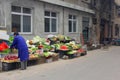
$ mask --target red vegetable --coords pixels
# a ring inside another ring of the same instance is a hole
[[[39,45],[38,47],[39,49],[43,48],[43,45]]]
[[[9,47],[5,42],[1,42],[3,43],[0,43],[0,51],[4,51],[4,50],[9,48]]]
[[[63,45],[59,48],[62,50],[68,50],[68,47],[65,45]]]
[[[19,58],[16,56],[8,56],[10,55],[4,57],[5,60],[14,60]]]
[[[86,51],[84,49],[80,49],[76,51],[83,53],[82,52]]]

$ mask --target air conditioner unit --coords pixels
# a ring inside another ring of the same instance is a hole
[[[91,3],[91,0],[82,0],[82,2],[87,3]]]

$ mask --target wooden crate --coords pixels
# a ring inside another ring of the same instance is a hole
[[[46,58],[43,56],[41,57],[39,57],[41,58],[37,60],[37,64],[42,64],[46,62]]]
[[[55,53],[57,54],[52,56],[53,61],[58,61],[59,59],[59,54]]]

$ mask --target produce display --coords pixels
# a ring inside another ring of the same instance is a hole
[[[37,54],[29,54],[29,58],[30,60],[33,59],[38,59],[39,57],[39,55]]]
[[[8,55],[6,56],[0,60],[2,61],[0,62],[8,62],[6,63],[18,62],[19,61],[17,56]]]
[[[77,50],[70,50],[72,51],[68,51],[67,54],[73,54],[77,53]]]
[[[32,37],[34,38],[31,40],[27,40],[26,42],[29,49],[30,57],[31,58],[39,58],[39,56],[43,56],[47,58],[48,57],[52,56],[53,53],[54,55],[54,51],[58,50],[67,51],[67,54],[71,54],[83,52],[85,51],[81,48],[81,44],[76,44],[76,43],[75,41],[71,41],[73,40],[69,37],[64,35],[59,34],[54,36],[53,36],[48,39],[42,38],[39,36]],[[0,45],[0,49],[1,53],[9,53],[10,51],[9,46],[4,42],[3,41]],[[13,41],[13,37],[11,36],[9,40],[11,42]],[[55,40],[55,43],[51,45],[50,42],[50,41],[53,41],[54,42]],[[17,50],[13,50],[13,53],[17,53],[18,52]]]
[[[3,53],[8,53],[9,51],[9,47],[6,42],[2,42],[1,44],[0,42],[0,52]]]
[[[61,45],[60,48],[60,50],[69,50],[69,47],[65,45]]]
[[[82,53],[86,51],[83,49],[78,49],[77,51],[78,53]]]
[[[45,58],[46,56],[46,58],[51,56],[51,51],[55,51],[58,50],[59,52],[59,50],[63,51],[67,51],[66,55],[67,54],[73,54],[83,52],[85,52],[78,49],[82,49],[81,46],[81,44],[76,44],[76,42],[69,37],[64,35],[59,34],[54,36],[47,38],[49,39],[42,38],[38,36],[35,37],[31,40],[27,40],[26,42],[29,48],[29,52],[32,54],[36,53],[42,55],[43,57],[43,54]],[[41,54],[39,50],[41,50],[42,49],[43,50]],[[53,42],[51,45],[50,42]]]
[[[10,36],[9,38],[9,42],[12,43],[14,38],[14,36]]]
[[[74,54],[80,54],[78,55],[79,57],[81,53],[84,53],[85,52],[84,48],[83,50],[81,44],[78,44],[73,40],[69,37],[64,35],[59,35],[61,34],[50,37],[46,39],[44,38],[42,38],[39,36],[32,37],[34,38],[30,40],[26,40],[27,46],[28,46],[29,54],[29,60],[39,60],[43,58],[45,59],[49,59],[53,58],[53,62],[54,60],[58,60],[58,58],[62,58],[59,56],[63,55],[62,56],[66,55],[65,56],[71,57],[71,58],[75,56]],[[11,63],[15,62],[19,62],[19,58],[17,56],[11,55],[10,56],[10,52],[14,53],[18,53],[19,52],[15,49],[12,50],[12,52],[9,48],[9,45],[4,42],[0,43],[0,53],[6,54],[5,53],[9,54],[4,57],[0,59],[1,62]],[[13,37],[10,37],[9,42],[10,40],[10,44],[13,40]]]

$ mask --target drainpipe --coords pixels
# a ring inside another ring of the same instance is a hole
[[[64,36],[64,30],[65,32],[64,27],[65,29],[64,24],[64,6],[63,8],[63,33],[62,33]]]
[[[111,20],[112,14],[111,16],[112,10],[112,0],[110,0],[109,5],[109,12],[110,10],[109,15],[109,35],[108,33],[109,36],[107,37],[112,38],[112,24]]]
[[[63,33],[62,33],[64,36],[64,30],[65,32],[64,27],[65,29],[64,24],[64,6],[63,8]],[[63,1],[64,1],[65,0],[63,0]]]

